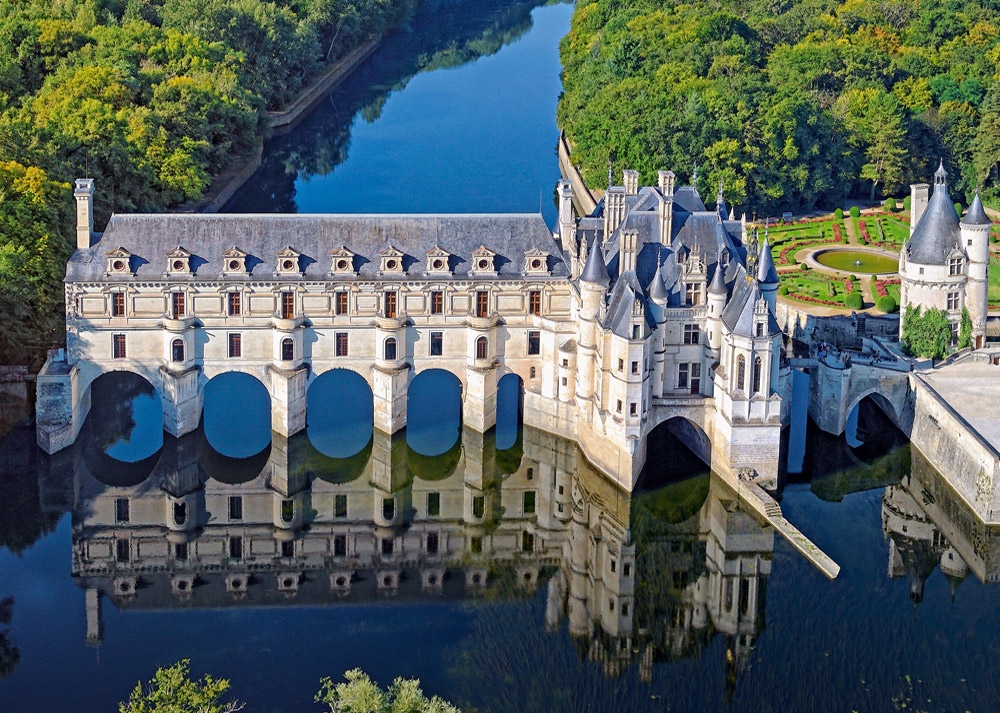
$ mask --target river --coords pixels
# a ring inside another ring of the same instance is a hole
[[[189,657],[193,673],[227,678],[249,711],[320,711],[311,701],[321,679],[359,666],[385,686],[398,676],[419,677],[424,689],[473,712],[990,710],[1000,701],[1000,683],[993,673],[1000,618],[998,533],[978,524],[868,398],[852,414],[850,441],[820,433],[800,411],[793,414],[779,499],[787,518],[843,567],[830,582],[776,534],[741,510],[735,494],[667,430],[651,436],[649,461],[636,494],[623,492],[586,464],[574,445],[519,424],[519,391],[502,383],[497,428],[486,437],[462,428],[458,393],[447,377],[428,372],[410,385],[407,430],[391,439],[370,429],[371,392],[344,376],[321,376],[309,390],[309,430],[287,441],[269,433],[269,402],[249,377],[216,378],[206,390],[204,428],[179,440],[162,434],[158,403],[145,382],[121,373],[95,381],[94,407],[75,447],[49,458],[36,448],[30,421],[0,439],[0,711],[110,711],[158,667]],[[557,177],[555,105],[559,89],[557,42],[568,28],[573,6],[472,1],[427,7],[290,133],[267,144],[261,169],[226,208],[231,211],[530,211],[554,219],[552,192]],[[796,393],[805,391],[807,375],[796,374]]]

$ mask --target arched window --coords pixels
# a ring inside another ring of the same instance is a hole
[[[173,505],[173,516],[175,525],[180,526],[184,525],[187,515],[187,508],[186,503],[180,502],[175,502]]]
[[[479,337],[476,342],[476,359],[486,359],[488,351],[488,342],[486,337]]]
[[[762,360],[760,356],[756,356],[753,364],[752,385],[752,392],[756,393],[760,392],[761,388],[762,364]]]
[[[397,343],[395,338],[390,337],[385,340],[384,345],[384,359],[388,361],[396,360],[397,356]]]
[[[294,361],[294,346],[292,338],[284,338],[281,343],[281,361]]]
[[[185,359],[185,354],[184,343],[182,339],[176,339],[172,341],[171,348],[171,360],[174,362],[183,362]]]
[[[745,389],[746,364],[745,359],[741,354],[737,360],[737,368],[736,389],[741,391]]]

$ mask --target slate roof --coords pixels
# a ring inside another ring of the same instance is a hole
[[[758,300],[763,299],[757,280],[747,279],[746,271],[741,267],[734,283],[732,295],[723,310],[721,320],[731,332],[739,336],[750,337],[755,337],[754,326],[754,308]],[[767,336],[772,337],[780,333],[780,328],[770,310],[768,310],[768,325]]]
[[[586,263],[579,280],[586,282],[606,286],[610,284],[610,278],[604,261],[603,252],[598,237],[595,235],[591,241]]]
[[[526,252],[534,247],[548,253],[548,266],[553,276],[568,277],[569,269],[558,246],[540,214],[393,215],[226,214],[129,214],[112,216],[105,231],[90,249],[75,252],[67,268],[68,281],[95,281],[102,278],[106,269],[106,253],[121,246],[133,254],[131,267],[137,279],[158,279],[166,270],[166,253],[180,245],[193,253],[190,264],[197,278],[214,280],[223,272],[222,253],[235,246],[249,253],[246,263],[253,279],[275,279],[276,253],[288,245],[301,254],[297,277],[325,279],[331,267],[330,251],[345,246],[356,254],[353,262],[361,277],[374,277],[381,265],[379,253],[391,245],[404,252],[402,277],[423,277],[427,252],[437,246],[451,253],[450,266],[455,277],[465,277],[469,275],[473,251],[483,246],[497,253],[494,263],[500,277],[521,277]]]
[[[758,258],[758,263],[757,280],[762,284],[778,284],[779,280],[768,240],[766,235],[760,247]]]
[[[909,262],[926,265],[945,265],[952,252],[961,248],[960,223],[956,211],[948,193],[945,170],[941,168],[935,175],[936,181],[932,195],[912,235],[905,245]]]
[[[984,208],[979,195],[977,192],[966,214],[960,222],[967,225],[990,225],[992,222],[987,215]]]

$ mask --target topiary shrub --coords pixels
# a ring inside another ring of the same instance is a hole
[[[855,205],[850,207],[849,213],[852,218],[860,218],[860,208]]]
[[[903,200],[903,210],[908,212],[911,208],[911,196],[905,196]]]
[[[845,305],[848,309],[855,310],[859,310],[863,308],[864,304],[862,296],[859,291],[855,290],[845,298]]]
[[[851,282],[858,282],[858,277],[855,275],[854,274],[850,275]]]
[[[805,271],[809,270],[809,266],[805,263],[801,263],[800,266],[800,270]]]
[[[892,295],[884,295],[886,296],[879,297],[876,303],[877,308],[882,312],[889,313],[896,311],[897,307],[897,303]]]
[[[789,293],[789,289],[787,285],[781,285],[779,288],[779,294],[782,295],[786,295]]]
[[[839,220],[843,220],[843,212],[842,208],[839,207],[835,209],[834,214],[835,219]]]
[[[963,208],[961,203],[957,202],[954,205],[957,214],[960,218],[962,216]]]
[[[894,198],[890,197],[885,200],[884,207],[886,211],[894,212],[898,209]]]

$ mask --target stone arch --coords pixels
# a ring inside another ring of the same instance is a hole
[[[89,429],[88,450],[97,449],[110,461],[129,463],[148,460],[160,452],[163,446],[163,416],[159,372],[150,373],[146,370],[123,364],[93,375],[86,387],[90,408],[83,427]],[[128,376],[116,378],[115,374]],[[105,444],[99,448],[96,443]]]
[[[886,394],[878,385],[867,389],[852,397],[848,407],[845,412],[845,422],[853,410],[867,397],[873,397],[872,399],[889,419],[898,427],[900,426],[899,412],[890,395]]]
[[[654,413],[654,417],[650,418],[644,441],[646,452],[644,465],[637,482],[667,482],[686,478],[711,468],[713,451],[711,437],[704,427],[702,413],[689,413],[675,409],[664,409]],[[686,453],[677,447],[677,441],[686,449]]]
[[[352,369],[334,368],[325,371],[310,381],[306,393],[306,433],[313,448],[328,458],[338,459],[349,458],[364,450],[373,441],[374,395],[370,382]]]
[[[222,455],[234,458],[246,458],[254,456],[269,446],[271,439],[271,423],[272,395],[266,379],[260,377],[263,369],[243,368],[217,369],[204,374],[205,382],[202,386],[203,406],[202,426],[207,442]]]

